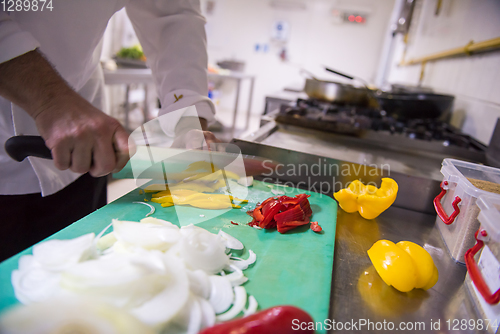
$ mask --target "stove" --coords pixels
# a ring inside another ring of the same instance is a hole
[[[401,142],[402,137],[404,142],[411,140],[415,142],[432,142],[435,146],[454,147],[474,152],[483,153],[487,151],[487,146],[473,138],[446,122],[434,119],[414,119],[402,120],[387,116],[384,110],[365,107],[334,104],[312,99],[299,99],[294,104],[282,104],[275,118],[276,122],[320,130],[332,133],[348,135],[362,138],[370,133],[372,138],[377,135],[384,136],[391,136]]]

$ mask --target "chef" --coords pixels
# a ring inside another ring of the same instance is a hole
[[[169,120],[171,132],[186,142],[192,137],[204,136],[207,143],[219,141],[206,128],[208,122],[214,120],[215,108],[207,96],[207,56],[204,18],[201,14],[199,0],[84,0],[54,1],[30,1],[30,10],[14,6],[0,9],[0,84],[0,261],[24,249],[106,204],[106,186],[105,175],[123,168],[129,157],[128,133],[117,120],[103,113],[103,76],[99,61],[102,37],[109,19],[117,11],[125,7],[146,55],[148,65],[152,69],[162,107],[160,114],[166,114],[184,108],[191,111],[188,115],[173,113]],[[4,150],[4,142],[13,135],[41,135],[52,152],[53,161],[31,157],[21,162],[13,161]],[[194,124],[201,124],[201,129],[196,130]]]

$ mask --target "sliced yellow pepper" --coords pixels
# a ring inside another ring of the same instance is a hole
[[[378,240],[367,252],[369,257],[376,270],[384,282],[389,285],[402,292],[407,292],[416,288],[429,289],[434,286],[438,279],[438,271],[429,253],[422,247],[412,242],[406,241],[402,241],[396,244],[387,240]]]
[[[361,181],[357,180],[353,181],[348,187],[334,193],[334,197],[338,202],[341,208],[348,213],[352,213],[358,211],[363,218],[368,219],[373,219],[377,217],[394,203],[398,190],[398,185],[392,178],[382,178],[382,183],[380,188],[370,185],[364,185]]]
[[[219,170],[213,173],[209,172],[198,173],[185,179],[186,180],[171,184],[153,184],[146,187],[144,191],[148,193],[161,191],[161,193],[153,195],[155,197],[164,196],[166,191],[167,193],[172,190],[178,190],[185,189],[200,192],[212,192],[222,187],[227,186],[222,171]],[[238,180],[240,176],[227,170],[225,173],[226,179]]]
[[[233,201],[237,201],[241,203],[246,203],[248,200],[236,198],[232,196],[223,194],[210,194],[200,193],[195,191],[182,189],[184,190],[174,190],[160,197],[154,197],[150,200],[156,203],[160,203],[163,207],[167,207],[175,205],[189,205],[195,207],[207,209],[241,208],[242,207],[233,203]]]
[[[211,193],[218,189],[225,186],[227,179],[239,180],[239,176],[232,172],[221,170],[213,164],[203,161],[199,161],[191,164],[184,172],[184,177],[182,181],[176,183],[164,184],[156,184],[148,186],[145,190],[146,193],[154,192],[151,201],[162,205],[162,207],[167,207],[175,205],[189,205],[195,207],[207,209],[241,208],[240,206],[233,203],[233,201],[238,201],[242,203],[249,202],[246,200],[235,198],[229,195]]]

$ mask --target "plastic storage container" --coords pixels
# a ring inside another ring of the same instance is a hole
[[[477,219],[480,211],[476,203],[479,196],[484,195],[490,195],[500,199],[500,169],[452,159],[444,159],[442,165],[441,172],[444,177],[441,187],[442,191],[434,200],[434,204],[437,214],[436,222],[446,245],[452,258],[457,262],[464,263],[464,256],[467,250],[473,247],[475,243],[474,235],[480,225]]]
[[[477,312],[478,319],[488,319],[491,328],[485,328],[490,333],[497,333],[500,325],[500,215],[500,199],[497,197],[485,196],[481,196],[477,202],[480,212],[478,219],[480,222],[480,227],[476,234],[476,243],[471,249],[466,252],[465,260],[468,271],[465,281],[465,285],[469,293],[470,298]],[[480,252],[479,261],[476,263],[475,257]]]

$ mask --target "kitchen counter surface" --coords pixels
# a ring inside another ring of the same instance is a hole
[[[379,179],[383,176],[393,177],[399,184],[398,198],[393,206],[373,220],[365,220],[358,213],[348,214],[339,208],[337,222],[331,301],[329,317],[322,325],[331,333],[386,333],[404,329],[428,333],[457,333],[457,321],[476,319],[476,315],[463,283],[466,273],[466,268],[452,260],[438,230],[432,200],[439,192],[441,158],[436,154],[420,154],[411,151],[399,152],[395,150],[378,148],[380,155],[363,152],[361,143],[355,141],[354,146],[348,143],[353,141],[336,135],[290,126],[267,124],[259,131],[244,139],[234,141],[244,153],[271,158],[284,163],[284,169],[266,176],[266,181],[275,178],[275,182],[300,184],[301,179],[308,182],[300,186],[306,189],[316,182],[326,182],[330,185],[319,189],[324,193],[330,195],[354,179],[361,179],[365,182]],[[395,242],[405,240],[414,242],[424,247],[433,257],[440,276],[437,284],[428,291],[417,289],[407,293],[402,293],[386,285],[375,271],[366,252],[379,239],[386,239]],[[309,171],[318,159],[326,166],[351,166],[356,173],[345,175],[340,172],[318,176],[288,174],[291,165],[306,164]],[[379,166],[382,158],[391,165],[391,171],[378,170],[377,176],[372,175],[373,169],[361,169],[357,171],[355,167],[369,162]],[[365,145],[368,150],[373,148],[373,142]],[[425,170],[418,169],[422,165],[427,165]],[[364,156],[373,160],[359,160]]]

